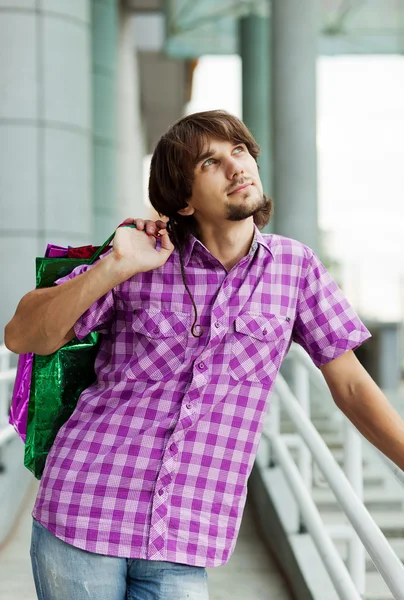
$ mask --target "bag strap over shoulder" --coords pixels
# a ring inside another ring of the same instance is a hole
[[[88,264],[93,264],[100,256],[103,252],[109,245],[113,239],[115,235],[116,231],[114,231],[109,237],[97,250],[90,259]],[[133,224],[127,224],[119,226],[129,227],[131,228],[135,228],[137,227]]]

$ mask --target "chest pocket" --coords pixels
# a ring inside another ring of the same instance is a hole
[[[141,380],[152,380],[157,381],[166,380],[173,376],[181,367],[185,361],[188,337],[190,329],[190,315],[185,313],[164,311],[156,309],[139,309],[134,312],[131,327],[134,337],[133,353],[129,363],[128,372],[129,377]]]
[[[266,315],[246,312],[237,317],[234,324],[234,334],[229,365],[230,375],[237,380],[247,380],[257,382],[270,381],[276,375],[292,332],[292,323],[274,315]]]

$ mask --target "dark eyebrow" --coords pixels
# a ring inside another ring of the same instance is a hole
[[[195,162],[195,166],[197,166],[202,162],[211,157],[216,153],[216,150],[212,149],[209,149],[209,150],[205,152],[198,157]]]

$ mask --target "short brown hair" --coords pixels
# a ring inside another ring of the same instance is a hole
[[[182,217],[178,214],[178,210],[185,208],[192,193],[195,166],[204,149],[208,140],[212,138],[228,141],[236,144],[244,143],[251,155],[256,161],[261,149],[245,124],[236,117],[223,110],[215,110],[191,114],[179,120],[160,139],[154,151],[151,161],[149,184],[149,196],[151,204],[160,215],[164,215],[170,219],[169,229],[174,245],[179,246],[183,244],[190,233],[196,233],[196,222],[193,216]],[[254,220],[259,228],[264,227],[269,221],[272,215],[272,202],[269,207],[260,211],[254,216]]]

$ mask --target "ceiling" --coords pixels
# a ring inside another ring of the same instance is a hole
[[[270,13],[270,0],[123,0],[136,13],[161,11],[167,24],[168,37],[165,46],[173,56],[184,58],[196,57],[208,53],[237,53],[237,17],[248,12],[262,13],[266,11]],[[318,0],[319,6],[318,28],[319,34],[319,54],[404,54],[404,0]]]
[[[195,59],[202,54],[238,53],[237,17],[243,7],[256,5],[261,12],[264,0],[120,0],[134,13],[138,28],[134,33],[139,55],[142,111],[146,126],[148,151],[151,152],[156,142],[164,131],[183,114],[185,105],[189,100]],[[404,54],[404,0],[319,0],[319,35],[318,42],[319,54],[326,55],[357,54]]]

